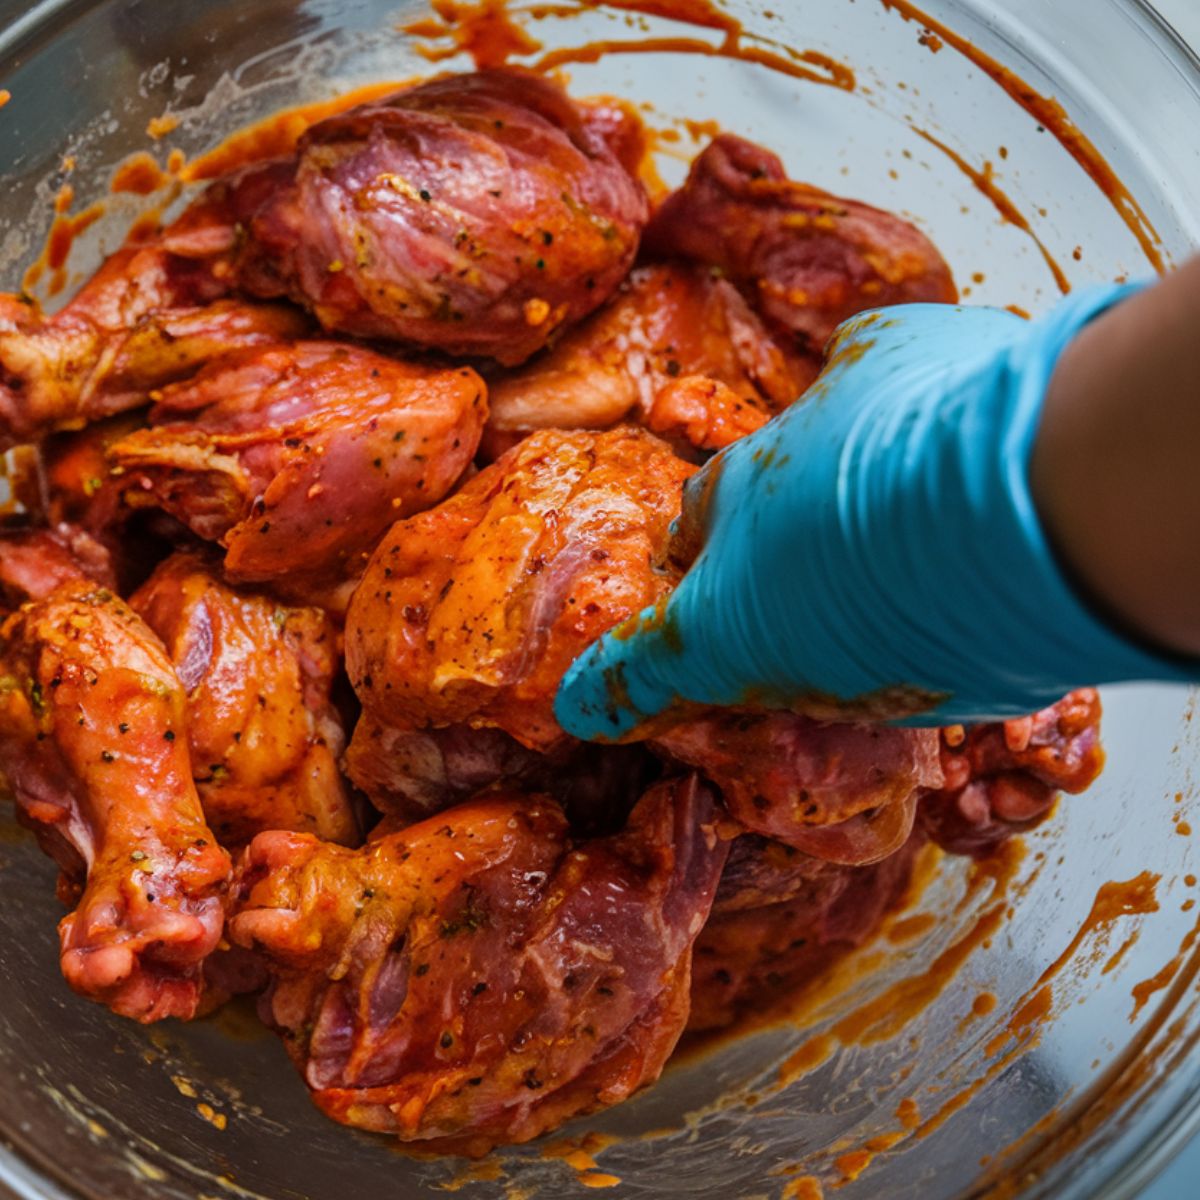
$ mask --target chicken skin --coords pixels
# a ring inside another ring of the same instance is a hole
[[[230,862],[204,820],[188,757],[186,696],[158,639],[115,594],[88,581],[76,581],[23,608],[0,627],[0,762],[21,815],[63,870],[62,894],[77,904],[59,926],[62,971],[73,990],[143,1022],[194,1015],[202,985],[202,964],[221,938]]]
[[[733,285],[704,268],[683,264],[653,264],[635,268],[608,305],[523,368],[492,379],[485,447],[493,457],[533,430],[549,428],[606,428],[628,418],[663,432],[687,432],[687,423],[670,419],[671,408],[679,408],[679,399],[660,408],[655,403],[663,389],[696,375],[724,386],[725,409],[743,414],[739,435],[752,431],[799,396],[816,375],[820,362],[781,349]],[[688,439],[707,450],[736,439],[704,437]],[[692,405],[706,411],[714,404],[713,395],[693,394]]]
[[[681,455],[687,455],[690,449],[705,451],[719,450],[752,433],[767,423],[773,414],[770,409],[750,398],[740,396],[724,383],[703,375],[690,375],[670,381],[657,395],[643,422],[647,428],[674,446]]]
[[[486,356],[507,364],[519,363],[546,343],[558,329],[587,315],[611,295],[632,264],[649,209],[644,191],[607,146],[604,129],[585,123],[579,109],[556,84],[532,73],[501,69],[437,78],[316,124],[301,138],[291,180],[276,190],[249,221],[237,269],[240,287],[260,297],[288,296],[310,308],[324,328],[364,337],[397,340],[458,355]]]
[[[1059,790],[1075,795],[1085,790],[1100,774],[1105,760],[1099,737],[1101,703],[1096,689],[1082,688],[1068,694],[1063,700],[1031,716],[968,728],[954,727],[942,731],[941,761],[945,779],[944,787],[923,799],[920,808],[921,825],[935,842],[954,853],[983,855],[1012,835],[1035,827],[1050,815]]]
[[[28,601],[43,599],[65,583],[86,579],[108,588],[115,586],[110,555],[105,547],[84,530],[65,522],[52,527],[0,532],[0,614],[19,607]]]
[[[302,335],[310,321],[289,305],[251,303],[229,297],[230,257],[241,212],[208,193],[156,238],[120,248],[61,310],[49,317],[25,297],[0,296],[0,450],[36,439],[56,429],[71,428],[147,403],[147,392],[189,375],[210,359],[229,351]]]
[[[622,833],[572,845],[563,815],[550,799],[501,792],[488,795],[352,852],[299,835],[269,832],[256,838],[238,872],[238,907],[228,926],[233,942],[260,950],[276,979],[263,1004],[323,1111],[337,1120],[446,1152],[482,1154],[498,1143],[527,1141],[566,1119],[615,1104],[658,1076],[687,1020],[691,946],[708,913],[728,849],[714,830],[715,806],[709,793],[692,778],[659,785],[643,796]]]
[[[683,258],[718,268],[739,287],[773,330],[789,339],[798,351],[819,355],[833,330],[846,319],[865,309],[916,301],[954,303],[958,293],[946,263],[931,242],[911,224],[892,214],[788,179],[776,154],[735,136],[722,133],[695,159],[685,184],[665,200],[645,233],[645,247],[652,253]]]
[[[187,696],[187,734],[195,780],[207,822],[225,847],[242,844],[263,830],[274,829],[311,833],[328,841],[351,844],[358,840],[358,821],[336,763],[345,742],[340,719],[330,699],[333,677],[339,666],[337,632],[330,619],[318,609],[286,607],[262,593],[236,590],[223,582],[208,559],[198,554],[178,553],[161,565],[129,602],[165,645]]]
[[[394,521],[438,502],[460,478],[475,453],[487,411],[485,385],[471,368],[433,368],[404,363],[355,345],[323,341],[300,341],[256,349],[219,359],[190,380],[162,390],[148,429],[136,430],[110,447],[108,456],[124,477],[126,503],[157,503],[199,535],[226,547],[225,572],[233,582],[259,582],[286,576],[337,578],[362,570],[362,557]]]
[[[553,699],[564,670],[585,647],[610,628],[666,595],[677,577],[662,564],[670,522],[679,512],[683,481],[694,471],[657,439],[633,427],[601,433],[544,431],[529,437],[436,508],[396,524],[376,550],[349,608],[346,630],[346,669],[368,716],[378,724],[404,730],[460,724],[501,729],[532,750],[549,751],[565,737],[553,715]]]
[[[943,784],[938,731],[859,724],[828,724],[786,712],[751,714],[724,712],[685,722],[655,738],[653,746],[678,761],[701,770],[720,791],[728,812],[748,830],[772,837],[817,858],[845,865],[867,865],[898,851],[912,831],[918,795]]]

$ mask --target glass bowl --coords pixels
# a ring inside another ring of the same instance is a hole
[[[71,995],[56,970],[54,869],[11,824],[0,825],[0,1189],[18,1197],[187,1200],[439,1196],[460,1187],[481,1200],[582,1197],[607,1184],[616,1195],[751,1200],[818,1196],[818,1182],[846,1197],[1131,1196],[1196,1127],[1200,1088],[1194,853],[1190,828],[1200,737],[1188,691],[1136,686],[1106,694],[1107,771],[1087,795],[1066,799],[1053,823],[1028,838],[1024,860],[982,872],[950,859],[900,922],[840,969],[836,983],[805,996],[793,1018],[687,1056],[630,1104],[570,1126],[554,1141],[506,1151],[480,1164],[404,1156],[391,1143],[331,1125],[312,1108],[280,1045],[238,1010],[208,1021],[139,1028]],[[769,11],[732,3],[759,47],[803,65],[793,51],[815,51],[854,69],[854,90],[820,85],[743,60],[681,52],[615,53],[565,67],[575,94],[614,93],[646,103],[665,180],[676,181],[705,134],[684,119],[710,119],[779,150],[795,176],[911,215],[935,236],[972,301],[1042,310],[1059,294],[1047,255],[1073,284],[1149,273],[1151,265],[1120,208],[1046,124],[1046,110],[1024,105],[946,38],[880,0],[772,0]],[[13,97],[0,114],[0,161],[7,192],[0,218],[0,284],[14,289],[45,239],[68,155],[75,213],[105,194],[113,167],[132,150],[196,155],[248,120],[367,81],[407,78],[434,69],[401,25],[422,13],[415,7],[365,0],[49,0],[41,4],[0,3],[0,83]],[[928,0],[930,15],[1063,104],[1141,206],[1168,265],[1200,242],[1200,155],[1177,135],[1200,124],[1200,64],[1144,3],[1108,0]],[[570,0],[515,15],[546,48],[682,34],[717,44],[722,36],[607,6],[569,15]],[[68,265],[67,286],[116,243],[141,199],[110,196],[104,217],[82,234]],[[1143,874],[1139,911],[1087,923],[1104,885]],[[179,122],[156,142],[146,125],[167,112]],[[1001,220],[999,188],[1028,223]]]

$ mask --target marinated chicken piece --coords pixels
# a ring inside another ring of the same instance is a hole
[[[770,857],[773,847],[756,863],[752,887],[729,880],[744,880],[749,872],[748,856],[767,845],[741,847],[752,839],[740,838],[734,843],[719,892],[722,912],[715,911],[695,943],[689,1032],[701,1032],[728,1027],[744,1014],[762,1018],[777,1004],[793,1001],[806,985],[816,982],[840,958],[872,937],[906,891],[921,838],[917,834],[890,856],[871,866],[849,867],[809,862],[803,866]],[[750,906],[756,894],[768,902]]]
[[[86,532],[72,525],[62,523],[49,528],[0,531],[0,612],[17,608],[28,601],[43,599],[65,583],[86,579],[111,588],[114,581],[110,557],[106,549]]]
[[[729,813],[747,829],[776,839],[817,858],[846,865],[867,865],[894,853],[910,837],[920,792],[943,786],[938,731],[862,724],[828,724],[786,712],[751,714],[723,712],[683,723],[653,739],[655,749],[701,771],[718,788]]]
[[[83,580],[64,585],[13,615],[0,629],[0,763],[22,817],[63,870],[62,894],[78,904],[59,926],[62,972],[74,990],[140,1022],[194,1015],[200,994],[202,965],[221,937],[230,862],[205,823],[193,781],[187,748],[186,696],[158,639],[113,592]]]
[[[401,362],[362,347],[327,341],[301,341],[255,349],[218,360],[192,379],[164,390],[152,414],[152,427],[133,432],[110,448],[109,456],[126,478],[126,502],[159,504],[199,535],[226,547],[225,572],[234,581],[265,581],[287,576],[338,578],[362,569],[362,556],[394,521],[438,502],[459,479],[473,458],[487,410],[484,382],[469,368],[432,368]]]
[[[230,350],[301,336],[309,320],[291,306],[256,304],[229,298],[230,253],[236,241],[235,228],[242,213],[227,201],[233,190],[209,191],[164,232],[148,242],[129,244],[118,250],[59,312],[47,316],[24,296],[0,296],[0,450],[62,428],[77,428],[88,422],[147,403],[147,392],[192,374],[202,364]],[[261,183],[240,193],[245,199],[258,198]]]
[[[490,411],[484,446],[494,456],[533,430],[547,428],[607,428],[628,417],[648,425],[660,392],[682,376],[701,375],[724,385],[744,403],[746,413],[763,414],[761,420],[792,403],[816,376],[818,361],[781,350],[733,285],[704,268],[673,263],[636,267],[610,304],[523,368],[491,380]]]
[[[1059,790],[1075,795],[1085,790],[1100,774],[1105,759],[1099,738],[1101,703],[1096,689],[1086,688],[1069,693],[1063,700],[1031,716],[964,729],[958,725],[942,730],[941,759],[945,780],[944,788],[924,798],[920,806],[921,824],[933,840],[953,853],[983,855],[1012,835],[1033,828],[1050,816]]]
[[[141,405],[150,391],[192,375],[199,366],[230,351],[303,336],[309,320],[287,305],[250,303],[233,297],[235,289],[266,299],[289,296],[310,308],[325,328],[517,363],[542,346],[559,327],[588,315],[614,291],[632,263],[649,210],[643,189],[607,148],[605,121],[591,125],[559,87],[537,76],[509,69],[439,78],[319,123],[307,132],[294,159],[255,165],[215,183],[160,235],[119,249],[61,312],[48,317],[23,296],[0,297],[0,449]]]
[[[549,751],[566,736],[553,717],[553,699],[562,674],[578,654],[601,634],[667,594],[677,577],[659,563],[667,545],[669,524],[680,508],[682,485],[694,468],[676,458],[662,442],[639,430],[623,427],[603,433],[545,431],[531,436],[434,509],[396,524],[375,552],[349,609],[346,631],[347,670],[366,713],[375,724],[403,730],[458,724],[502,729],[530,749]]]
[[[376,723],[368,715],[359,722],[343,764],[347,774],[380,811],[393,818],[392,827],[399,828],[464,801],[487,787],[503,786],[549,794],[565,809],[574,832],[603,833],[621,824],[656,773],[656,760],[640,745],[603,747],[567,739],[547,755],[531,750],[498,729],[454,725],[439,729],[400,730]]]
[[[300,141],[292,180],[277,188],[250,220],[238,267],[239,286],[260,297],[289,296],[310,308],[324,328],[364,337],[395,339],[447,352],[491,357],[505,364],[519,363],[546,343],[556,330],[585,316],[609,297],[631,266],[649,210],[644,192],[561,88],[544,78],[522,71],[498,69],[438,78],[328,119],[312,127]]]
[[[657,395],[644,423],[646,427],[683,451],[690,447],[705,451],[719,450],[762,427],[774,414],[754,398],[740,396],[720,381],[700,375],[689,375],[670,382]]]
[[[571,845],[561,810],[549,799],[500,792],[488,795],[352,852],[296,834],[268,833],[255,839],[239,872],[239,905],[228,927],[233,942],[262,951],[276,980],[263,1005],[324,1111],[334,1119],[446,1152],[481,1154],[500,1143],[526,1141],[572,1117],[617,1103],[658,1076],[687,1019],[691,944],[706,919],[727,850],[714,830],[715,804],[695,778],[658,785],[639,802],[625,830],[612,837]]]
[[[129,602],[164,643],[187,695],[187,734],[194,776],[206,818],[223,845],[233,846],[250,840],[258,832],[273,829],[311,833],[327,841],[353,845],[359,838],[358,820],[337,765],[345,741],[340,718],[331,701],[332,681],[339,667],[337,632],[331,620],[319,609],[286,607],[263,593],[236,590],[224,583],[210,561],[200,554],[178,553],[163,563]]]
[[[638,178],[649,149],[647,130],[636,108],[631,102],[611,96],[585,98],[577,104],[583,123],[590,134],[600,139],[633,178]]]
[[[907,302],[955,302],[958,294],[948,267],[933,244],[911,224],[892,214],[787,178],[778,156],[737,136],[721,134],[697,157],[682,188],[671,194],[656,213],[644,237],[645,246],[651,253],[680,257],[716,267],[740,287],[773,329],[792,338],[798,351],[819,354],[839,323],[866,309]]]
[[[122,502],[122,480],[112,475],[108,452],[113,445],[146,424],[145,411],[130,411],[88,425],[82,430],[52,434],[40,446],[51,521],[75,523],[95,536],[112,550],[119,550],[123,540],[124,525],[131,513]]]

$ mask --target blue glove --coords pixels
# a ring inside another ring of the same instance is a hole
[[[664,609],[645,612],[590,647],[566,673],[555,707],[561,726],[581,738],[607,740],[645,733],[647,719],[689,704],[786,708],[830,719],[897,719],[912,726],[995,720],[1040,710],[1077,686],[1131,680],[1192,680],[1200,676],[1196,666],[1156,656],[1109,629],[1074,593],[1048,545],[1030,494],[1028,468],[1044,395],[1061,352],[1087,322],[1134,290],[1129,286],[1102,288],[1074,296],[1033,324],[996,309],[917,304],[880,310],[851,319],[835,335],[826,369],[805,398],[761,430],[726,449],[689,482],[675,541],[701,550]]]

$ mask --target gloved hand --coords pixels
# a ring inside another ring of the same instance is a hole
[[[647,719],[684,704],[788,708],[831,719],[898,719],[911,726],[994,720],[1039,710],[1076,686],[1116,681],[1195,678],[1195,666],[1157,656],[1111,630],[1075,595],[1047,542],[1028,488],[1028,465],[1044,396],[1059,355],[1083,325],[1135,289],[1109,286],[1076,295],[1033,324],[998,309],[913,304],[860,315],[837,331],[824,373],[804,399],[762,429],[722,452],[689,482],[674,548],[700,552],[663,610],[647,612],[600,640],[576,661],[560,687],[555,710],[564,729],[586,739],[614,739],[645,732]]]

